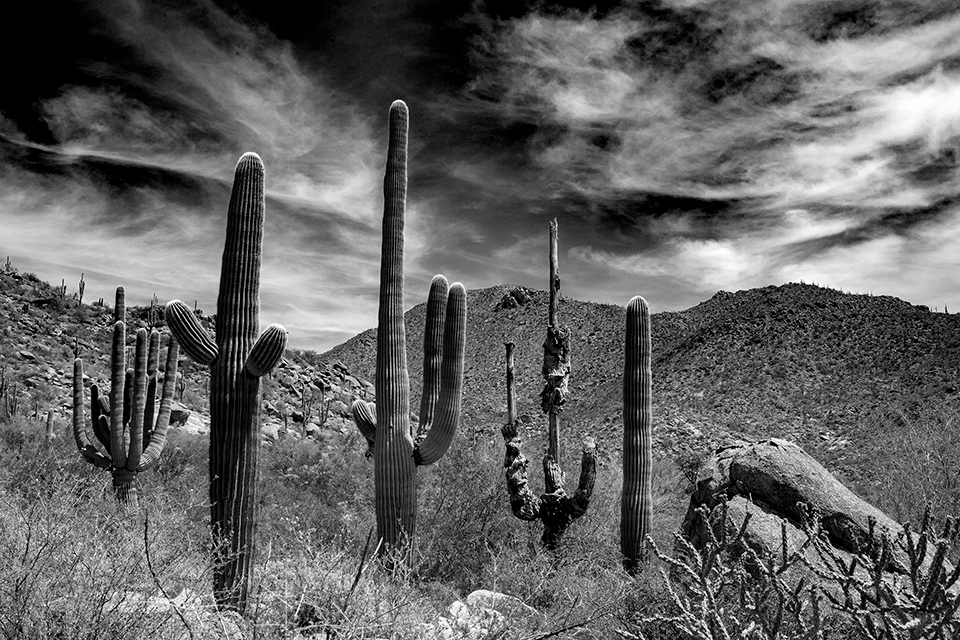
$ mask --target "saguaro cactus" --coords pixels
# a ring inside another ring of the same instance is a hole
[[[652,385],[650,316],[648,304],[644,298],[636,295],[627,306],[623,387],[623,480],[621,502],[621,546],[624,567],[630,575],[635,573],[639,564],[645,557],[645,537],[649,532],[652,515],[652,490],[651,486],[652,440],[651,407]]]
[[[384,184],[384,207],[378,324],[376,379],[377,405],[374,411],[360,399],[354,403],[354,416],[361,431],[373,448],[377,528],[382,552],[391,555],[394,563],[410,562],[415,537],[416,513],[416,466],[432,464],[440,459],[451,445],[460,416],[466,323],[466,292],[459,282],[448,287],[446,278],[438,275],[432,281],[428,300],[424,348],[424,382],[418,434],[412,432],[409,417],[409,381],[406,363],[405,330],[403,312],[403,234],[407,179],[408,110],[405,103],[398,100],[391,105],[389,116],[389,142]]]
[[[165,306],[165,319],[189,356],[199,363],[210,367],[210,401],[211,423],[209,468],[210,474],[211,524],[217,563],[214,569],[214,596],[219,607],[244,612],[251,579],[256,521],[260,379],[278,364],[286,347],[287,333],[280,324],[272,324],[258,339],[260,299],[259,290],[264,212],[264,168],[261,159],[254,152],[242,155],[237,165],[227,216],[227,225],[215,324],[216,340],[211,338],[185,303],[175,299]]]
[[[555,219],[550,226],[550,298],[547,333],[545,340],[542,373],[546,383],[540,395],[542,409],[549,417],[548,447],[543,459],[545,492],[538,498],[529,487],[527,475],[527,460],[521,452],[515,413],[515,391],[513,383],[513,343],[507,343],[507,387],[508,421],[501,429],[506,448],[504,467],[512,510],[515,516],[523,520],[542,520],[544,524],[542,539],[544,546],[551,549],[556,547],[567,527],[587,510],[595,481],[596,470],[595,441],[588,436],[583,443],[580,476],[577,491],[570,497],[564,487],[564,476],[560,464],[559,414],[567,396],[570,368],[569,331],[560,325],[558,317],[560,282],[558,263],[558,239],[557,224]]]
[[[149,332],[142,328],[137,331],[134,367],[127,370],[125,360],[126,327],[123,287],[117,287],[111,359],[111,386],[108,400],[102,397],[96,384],[91,386],[91,426],[96,439],[107,453],[102,453],[90,439],[84,415],[83,361],[79,357],[74,360],[73,393],[73,432],[78,449],[86,461],[112,472],[114,492],[118,501],[134,508],[138,508],[137,474],[153,466],[159,459],[165,444],[178,366],[179,349],[175,337],[169,338],[159,412],[154,423],[158,374],[160,336],[156,330]]]

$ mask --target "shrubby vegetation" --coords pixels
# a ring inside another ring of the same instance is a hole
[[[540,550],[538,526],[518,523],[510,514],[501,475],[502,454],[496,440],[459,441],[448,457],[421,476],[420,536],[414,569],[407,575],[391,576],[377,565],[368,536],[374,527],[372,473],[362,443],[331,456],[316,443],[288,438],[262,450],[261,550],[248,618],[213,613],[206,480],[206,440],[183,434],[173,434],[162,464],[142,476],[141,512],[121,511],[95,470],[80,461],[63,424],[52,447],[44,446],[42,422],[19,416],[0,425],[0,558],[0,636],[84,638],[277,637],[398,638],[450,637],[534,638],[567,629],[553,637],[600,638],[793,638],[817,628],[824,638],[864,635],[869,604],[856,604],[869,587],[850,583],[852,607],[816,592],[816,614],[808,587],[795,592],[772,565],[733,560],[718,552],[732,541],[719,541],[699,554],[673,536],[686,505],[688,482],[674,462],[655,462],[653,538],[659,550],[634,580],[620,568],[618,532],[619,472],[615,464],[601,467],[591,509],[568,533],[556,554]],[[484,626],[482,620],[459,620],[449,612],[450,605],[478,588],[514,595],[540,614],[506,618]],[[883,631],[882,614],[875,614],[879,638],[939,637],[902,630]],[[958,498],[947,484],[923,494],[946,506]],[[905,473],[922,462],[914,451],[902,464]],[[930,556],[935,552],[935,528],[930,525]],[[838,567],[834,580],[843,585],[843,571]],[[159,597],[164,593],[177,604],[171,607]],[[902,493],[901,500],[916,500],[913,493]],[[446,628],[460,635],[442,636]]]

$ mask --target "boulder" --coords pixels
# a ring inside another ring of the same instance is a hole
[[[185,422],[180,425],[181,432],[188,433],[194,435],[207,435],[210,431],[210,426],[209,417],[199,415],[195,413],[190,413]]]
[[[185,407],[182,403],[174,401],[171,405],[171,409],[169,421],[171,425],[176,425],[185,426],[191,415],[191,411]]]
[[[536,617],[543,620],[543,616],[534,608],[526,604],[518,598],[503,593],[482,589],[471,592],[467,597],[465,602],[470,607],[497,611],[508,618],[513,619],[531,617]]]
[[[891,553],[884,569],[893,577],[909,573],[910,562],[905,543],[904,528],[886,514],[856,495],[795,443],[779,439],[771,439],[763,442],[739,442],[718,448],[701,466],[682,529],[686,538],[699,550],[706,545],[711,535],[719,536],[723,525],[727,536],[737,536],[748,513],[751,517],[743,531],[741,542],[731,552],[742,553],[748,547],[761,558],[781,558],[785,541],[788,555],[801,551],[807,565],[815,568],[814,573],[799,568],[797,574],[818,582],[817,573],[833,568],[824,556],[831,554],[848,565],[855,554],[876,557],[880,539],[885,536],[891,543]],[[808,539],[807,533],[817,527],[821,533],[816,544],[804,544]],[[713,511],[708,525],[700,513],[704,507]],[[923,568],[928,568],[931,560],[928,556],[923,562]]]
[[[279,440],[281,437],[280,432],[282,428],[282,424],[275,421],[262,421],[260,425],[260,431],[261,439],[265,442],[270,442]]]

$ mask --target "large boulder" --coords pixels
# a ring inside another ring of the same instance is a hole
[[[683,534],[696,548],[704,548],[711,535],[720,535],[721,517],[726,535],[736,537],[748,513],[751,517],[743,531],[739,552],[749,548],[761,558],[781,558],[785,541],[788,556],[798,551],[804,555],[805,565],[815,567],[814,575],[801,571],[808,579],[833,568],[824,555],[832,555],[848,564],[855,555],[876,557],[882,538],[889,539],[891,553],[884,569],[892,576],[908,573],[910,566],[903,527],[883,512],[856,495],[795,443],[779,439],[772,439],[761,442],[739,442],[717,449],[700,468],[697,481],[683,525]],[[809,531],[821,531],[816,544],[806,544]],[[703,508],[714,511],[709,519],[702,517]],[[923,564],[929,566],[929,556]]]

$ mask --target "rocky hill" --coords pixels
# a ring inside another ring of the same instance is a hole
[[[0,420],[16,415],[40,418],[52,409],[62,436],[68,437],[72,414],[72,362],[77,355],[84,360],[85,383],[109,387],[113,311],[111,301],[82,302],[78,292],[68,292],[66,286],[55,287],[7,264],[0,272]],[[340,365],[318,362],[311,354],[289,349],[280,365],[262,384],[263,410],[260,429],[267,442],[286,436],[322,439],[333,448],[357,439],[349,408],[353,398],[372,396],[372,383],[354,377]],[[201,435],[209,430],[208,402],[209,372],[182,354],[172,421],[177,428]],[[147,307],[127,306],[128,341],[132,346],[136,327],[164,328],[162,306]],[[213,317],[197,310],[198,317],[212,331]]]
[[[698,453],[731,436],[780,437],[797,441],[833,468],[858,467],[863,461],[865,439],[884,441],[905,417],[933,403],[956,400],[960,388],[960,318],[886,296],[855,295],[813,285],[791,284],[730,293],[725,291],[688,310],[653,314],[654,384],[654,420],[658,455]],[[79,304],[77,296],[9,268],[0,271],[0,418],[11,412],[42,415],[51,407],[65,426],[70,420],[70,363],[78,352],[92,381],[107,382],[109,371],[108,347],[112,317],[109,303]],[[537,406],[548,293],[506,285],[468,292],[468,331],[461,439],[499,445],[499,428],[505,417],[504,341],[516,343],[518,403],[532,454],[543,440],[547,422]],[[371,328],[324,354],[288,350],[281,366],[264,384],[264,437],[269,440],[285,434],[326,439],[332,447],[362,445],[349,418],[349,404],[354,397],[374,398],[376,330]],[[602,458],[615,459],[620,445],[624,310],[620,307],[565,299],[560,304],[560,319],[572,332],[571,394],[562,421],[563,448],[574,458],[580,437],[589,434],[597,438]],[[182,359],[184,378],[176,396],[192,415],[188,427],[202,432],[206,419],[207,370]],[[408,361],[414,410],[420,393],[425,305],[419,304],[406,313]],[[134,327],[163,323],[146,308],[130,307],[127,316]]]
[[[723,291],[685,311],[653,314],[654,388],[654,421],[661,451],[702,447],[736,435],[792,438],[843,467],[848,461],[851,441],[862,436],[861,425],[894,408],[907,412],[930,399],[955,398],[960,388],[960,318],[886,296],[855,295],[807,284],[787,284],[731,293]],[[504,341],[515,342],[519,412],[529,414],[533,433],[542,433],[546,424],[537,407],[548,294],[505,285],[468,292],[468,335],[463,422],[467,432],[495,434],[505,415]],[[560,319],[573,332],[571,394],[563,419],[566,447],[575,447],[578,436],[591,432],[609,453],[619,448],[624,311],[621,307],[564,299],[560,306]],[[321,355],[321,359],[338,361],[361,377],[374,379],[376,329],[370,329]],[[419,397],[425,304],[419,304],[406,313],[408,361],[414,400]]]

